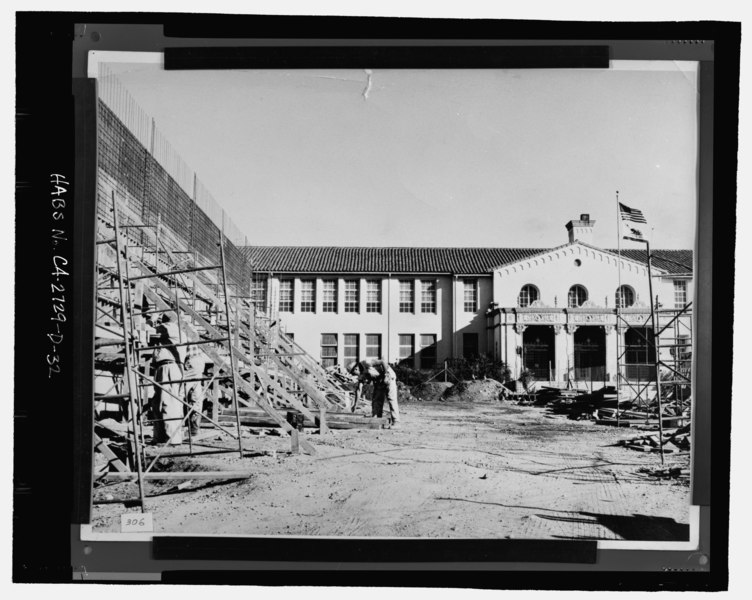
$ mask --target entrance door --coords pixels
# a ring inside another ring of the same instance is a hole
[[[536,325],[537,326],[528,326],[523,333],[523,365],[525,370],[530,371],[537,380],[545,380],[547,381],[551,379],[551,371],[555,364],[554,337],[553,327]]]
[[[604,327],[589,326],[581,326],[574,332],[574,346],[575,380],[586,382],[606,382],[607,378],[606,369],[605,335]]]

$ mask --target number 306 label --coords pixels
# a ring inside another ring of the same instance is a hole
[[[125,533],[132,532],[153,532],[153,524],[152,513],[127,513],[121,515],[121,532]]]

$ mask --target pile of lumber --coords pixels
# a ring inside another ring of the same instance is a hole
[[[595,413],[596,423],[604,425],[613,425],[618,424],[622,426],[628,426],[631,424],[643,424],[652,421],[658,421],[658,414],[657,410],[646,411],[633,409],[631,410],[620,410],[617,420],[616,408],[605,407],[600,409]],[[664,414],[661,420],[665,427],[675,427],[682,426],[690,420],[690,417],[688,409],[684,414],[675,415],[670,413],[669,409],[664,409]],[[619,408],[624,409],[623,404]]]
[[[690,469],[680,467],[676,467],[670,467],[658,469],[653,469],[645,467],[639,468],[637,472],[661,479],[688,479],[690,476]]]
[[[371,417],[365,415],[347,412],[325,412],[325,422],[329,429],[381,429],[386,423],[388,419]],[[275,427],[279,425],[264,412],[253,408],[241,408],[239,415],[241,425],[251,427]],[[302,428],[320,428],[320,419],[317,415],[314,421],[298,411],[291,410],[287,412],[289,423],[302,424]],[[234,410],[226,409],[221,411],[218,422],[223,425],[230,427],[236,423],[236,414]]]
[[[664,431],[663,438],[663,453],[671,453],[677,451],[688,451],[691,446],[691,438],[690,425],[671,431]],[[658,433],[652,433],[621,440],[618,444],[634,450],[648,452],[652,451],[656,452],[660,451],[660,439]]]

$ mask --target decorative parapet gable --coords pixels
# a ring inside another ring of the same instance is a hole
[[[643,263],[596,248],[580,242],[575,242],[557,247],[517,261],[497,266],[493,270],[501,278],[532,270],[545,264],[570,257],[575,258],[591,258],[603,264],[612,265],[615,269],[621,261],[621,269],[626,273],[633,273],[647,277],[647,266]],[[653,266],[654,276],[665,276],[666,272]]]

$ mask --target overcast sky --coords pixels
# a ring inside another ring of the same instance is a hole
[[[155,65],[110,65],[127,88],[253,244],[268,245],[457,246],[547,247],[567,242],[565,222],[587,212],[595,221],[594,244],[616,248],[615,191],[626,205],[641,209],[654,231],[653,247],[692,248],[695,230],[697,128],[697,80],[695,71],[664,62],[661,70],[427,70],[164,71]]]

